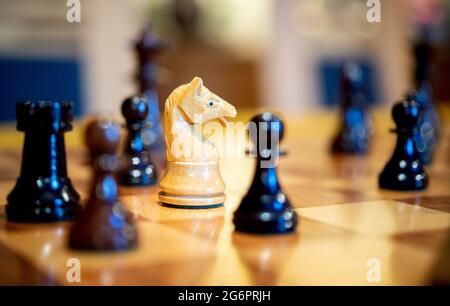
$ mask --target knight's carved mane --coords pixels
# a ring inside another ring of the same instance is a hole
[[[174,140],[173,129],[174,120],[178,120],[183,121],[183,123],[187,125],[189,124],[187,119],[182,111],[180,111],[179,104],[182,103],[186,96],[186,92],[190,84],[183,84],[178,87],[170,94],[166,100],[165,104],[164,119],[164,135],[166,148],[168,157],[167,155],[168,160],[171,160],[171,149],[172,141]]]
[[[178,87],[170,94],[165,103],[164,122],[164,128],[165,140],[166,148],[170,148],[171,140],[172,142],[172,128],[173,120],[172,116],[173,110],[177,107],[180,102],[184,98],[186,90],[189,85],[185,84]]]
[[[158,199],[163,203],[181,206],[204,206],[219,205],[225,201],[224,184],[220,174],[218,162],[220,158],[219,153],[213,142],[203,136],[203,124],[212,120],[217,120],[225,126],[225,117],[236,117],[236,110],[233,106],[209,90],[199,77],[194,77],[190,83],[177,87],[166,99],[164,110],[164,128],[167,158],[167,170],[160,182]]]
[[[165,103],[164,120],[164,134],[168,161],[193,161],[218,159],[217,150],[213,143],[206,142],[203,136],[195,128],[194,121],[200,125],[210,120],[218,119],[222,124],[226,123],[224,117],[235,116],[236,112],[234,107],[204,87],[201,78],[195,77],[189,84],[185,84],[178,87],[169,95]],[[183,156],[180,155],[179,149],[183,150]],[[206,107],[207,103],[212,103],[210,107]],[[192,152],[201,153],[194,156]],[[177,150],[175,153],[172,149]],[[201,150],[196,150],[201,147]]]

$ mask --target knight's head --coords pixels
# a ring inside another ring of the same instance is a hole
[[[223,125],[226,125],[226,121],[225,117],[236,117],[236,108],[215,94],[211,92],[208,88],[203,85],[202,79],[198,77],[194,77],[192,81],[186,87],[184,96],[178,105],[181,110],[190,122],[191,123],[203,123],[217,118]]]

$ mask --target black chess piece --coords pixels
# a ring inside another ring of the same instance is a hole
[[[120,176],[119,182],[121,185],[134,186],[139,186],[154,185],[157,181],[157,174],[156,169],[150,158],[150,151],[145,148],[142,137],[142,131],[145,125],[148,112],[147,96],[143,95],[128,97],[122,104],[122,113],[126,120],[126,127],[128,132],[125,144],[125,150],[124,155],[126,162],[126,168]]]
[[[86,144],[89,149],[93,173],[89,198],[84,210],[74,224],[69,235],[69,246],[73,249],[115,251],[134,249],[138,244],[137,233],[132,218],[123,208],[117,197],[118,187],[116,183],[115,174],[118,167],[118,159],[115,153],[120,141],[120,127],[110,121],[97,119],[88,124],[85,138]]]
[[[437,145],[439,134],[439,114],[433,102],[431,92],[431,87],[423,83],[419,90],[414,90],[408,94],[407,99],[411,101],[415,101],[421,108],[421,115],[417,125],[418,133],[414,136],[417,148],[421,155],[421,159],[423,164],[427,165],[431,163],[433,159]]]
[[[39,101],[33,102],[28,101],[16,103],[17,129],[25,133],[22,158],[21,172],[15,186],[7,198],[6,214],[9,221],[34,223],[43,222],[53,222],[71,220],[76,217],[80,209],[79,202],[80,197],[72,185],[67,173],[64,134],[72,129],[73,113],[73,107],[71,102],[46,101]]]
[[[367,152],[369,148],[370,139],[372,134],[372,121],[368,110],[367,99],[364,89],[364,82],[362,69],[358,64],[350,63],[345,65],[342,73],[341,86],[341,123],[337,134],[332,142],[331,149],[333,153],[356,154],[363,154]]]
[[[262,234],[279,233],[287,233],[295,231],[297,223],[297,216],[290,203],[288,197],[284,194],[278,181],[276,165],[279,155],[279,143],[282,139],[284,134],[284,124],[279,118],[270,113],[266,112],[256,116],[252,119],[250,124],[254,129],[251,128],[251,138],[256,147],[257,159],[253,181],[247,193],[243,198],[237,210],[235,211],[233,220],[236,231]]]
[[[155,59],[160,53],[166,49],[166,43],[164,42],[151,31],[151,26],[147,25],[136,42],[134,46],[138,62],[138,70],[136,76],[139,86],[139,92],[147,96],[149,109],[147,116],[147,123],[143,130],[143,138],[145,146],[150,149],[163,152],[162,156],[165,156],[165,151],[160,120],[160,108],[157,87],[159,72],[159,68]]]
[[[431,79],[432,73],[433,49],[429,37],[430,35],[429,30],[426,26],[422,32],[419,40],[414,45],[415,68],[414,72],[415,90],[409,93],[408,99],[416,101],[422,109],[418,124],[418,132],[415,136],[416,145],[421,154],[421,160],[426,165],[431,164],[435,152],[439,136],[440,122],[438,112],[433,100],[433,91]]]
[[[428,183],[428,177],[421,160],[420,152],[418,151],[413,137],[418,133],[417,129],[417,125],[420,115],[420,106],[414,101],[407,100],[396,104],[393,108],[392,115],[397,128],[393,131],[398,135],[396,147],[392,156],[379,176],[379,186],[386,189],[408,191],[421,190],[426,188]]]
[[[415,63],[414,68],[414,80],[416,88],[420,88],[422,84],[427,83],[431,83],[431,79],[433,72],[433,49],[431,41],[431,27],[424,26],[419,29],[419,32],[417,36],[417,40],[413,44],[413,54]]]

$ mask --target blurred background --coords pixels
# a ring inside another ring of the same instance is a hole
[[[368,9],[366,0],[91,0],[81,0],[81,22],[69,23],[65,17],[69,8],[66,0],[0,0],[0,122],[15,121],[15,103],[19,100],[38,99],[73,100],[77,116],[98,112],[119,113],[122,100],[127,96],[139,91],[138,72],[140,68],[135,47],[150,22],[150,32],[161,40],[164,47],[153,57],[159,71],[153,76],[161,104],[176,86],[190,81],[195,74],[202,77],[209,88],[240,109],[266,106],[278,110],[294,110],[300,113],[307,113],[320,109],[334,107],[338,102],[340,70],[348,60],[361,64],[367,85],[367,93],[370,103],[381,106],[391,105],[414,85],[414,44],[426,40],[434,49],[432,79],[435,100],[440,104],[450,100],[449,77],[450,59],[449,0],[381,0],[381,22],[369,23],[366,17]]]

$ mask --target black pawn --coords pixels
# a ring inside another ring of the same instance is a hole
[[[284,132],[284,124],[279,118],[268,112],[256,116],[251,120],[250,127],[251,137],[256,147],[256,151],[257,159],[253,181],[247,193],[243,198],[237,210],[235,211],[233,220],[236,231],[262,234],[289,233],[295,230],[297,223],[297,216],[290,203],[287,197],[283,192],[279,184],[275,166],[279,156],[279,142],[282,140]]]
[[[433,49],[430,37],[430,28],[424,26],[419,34],[419,39],[414,45],[415,68],[414,72],[415,90],[408,95],[408,99],[416,101],[420,106],[422,111],[417,126],[418,132],[415,138],[417,147],[421,154],[421,160],[426,165],[432,162],[436,148],[439,136],[439,129],[440,127],[438,111],[433,101],[432,75],[433,65]]]
[[[139,96],[133,96],[125,100],[122,105],[122,113],[126,120],[126,126],[128,133],[125,143],[125,150],[124,155],[126,162],[126,169],[120,176],[120,184],[130,186],[141,186],[152,185],[157,182],[157,172],[151,160],[149,151],[145,147],[142,136],[142,132],[145,126],[148,112],[148,107],[146,95],[141,95]]]
[[[162,134],[163,134],[160,122],[160,109],[158,92],[157,88],[160,69],[156,59],[167,47],[167,43],[161,40],[151,29],[151,25],[149,23],[142,32],[138,40],[136,41],[134,46],[137,57],[137,64],[138,70],[136,76],[140,92],[147,96],[149,109],[146,120],[147,123],[143,130],[143,139],[146,147],[164,153],[164,140]],[[160,155],[165,156],[165,154]]]
[[[422,163],[420,153],[417,149],[414,137],[418,132],[416,127],[420,116],[420,109],[418,104],[414,101],[405,101],[396,104],[393,108],[392,115],[396,125],[395,133],[398,135],[397,142],[394,153],[379,176],[379,186],[386,189],[406,191],[422,190],[426,188],[428,183],[428,177]]]
[[[7,198],[6,214],[9,221],[18,222],[53,222],[70,220],[74,219],[79,211],[79,201],[80,197],[72,185],[67,173],[64,133],[72,129],[73,114],[71,102],[45,101],[29,102],[18,102],[16,107],[17,115],[17,129],[25,133],[21,170],[20,175],[15,186]]]
[[[363,154],[367,152],[369,147],[370,138],[372,134],[372,121],[368,110],[367,99],[364,89],[364,82],[362,69],[359,65],[351,63],[345,65],[342,73],[341,86],[341,108],[340,113],[341,120],[339,129],[337,134],[333,140],[331,147],[332,152],[336,153],[353,154]]]
[[[94,120],[87,126],[85,140],[90,153],[91,164],[93,169],[93,174],[89,198],[84,210],[78,220],[76,220],[69,234],[69,246],[73,249],[115,251],[131,249],[137,247],[137,232],[131,217],[123,208],[118,199],[118,189],[115,178],[115,173],[118,167],[118,159],[115,154],[120,140],[120,127],[112,122],[105,120]]]
[[[415,101],[421,109],[421,115],[417,125],[418,134],[417,132],[414,138],[421,156],[422,163],[426,165],[431,164],[435,153],[439,136],[439,117],[438,112],[433,102],[431,92],[431,87],[423,85],[419,90],[413,91],[408,95],[407,99],[411,101]]]

